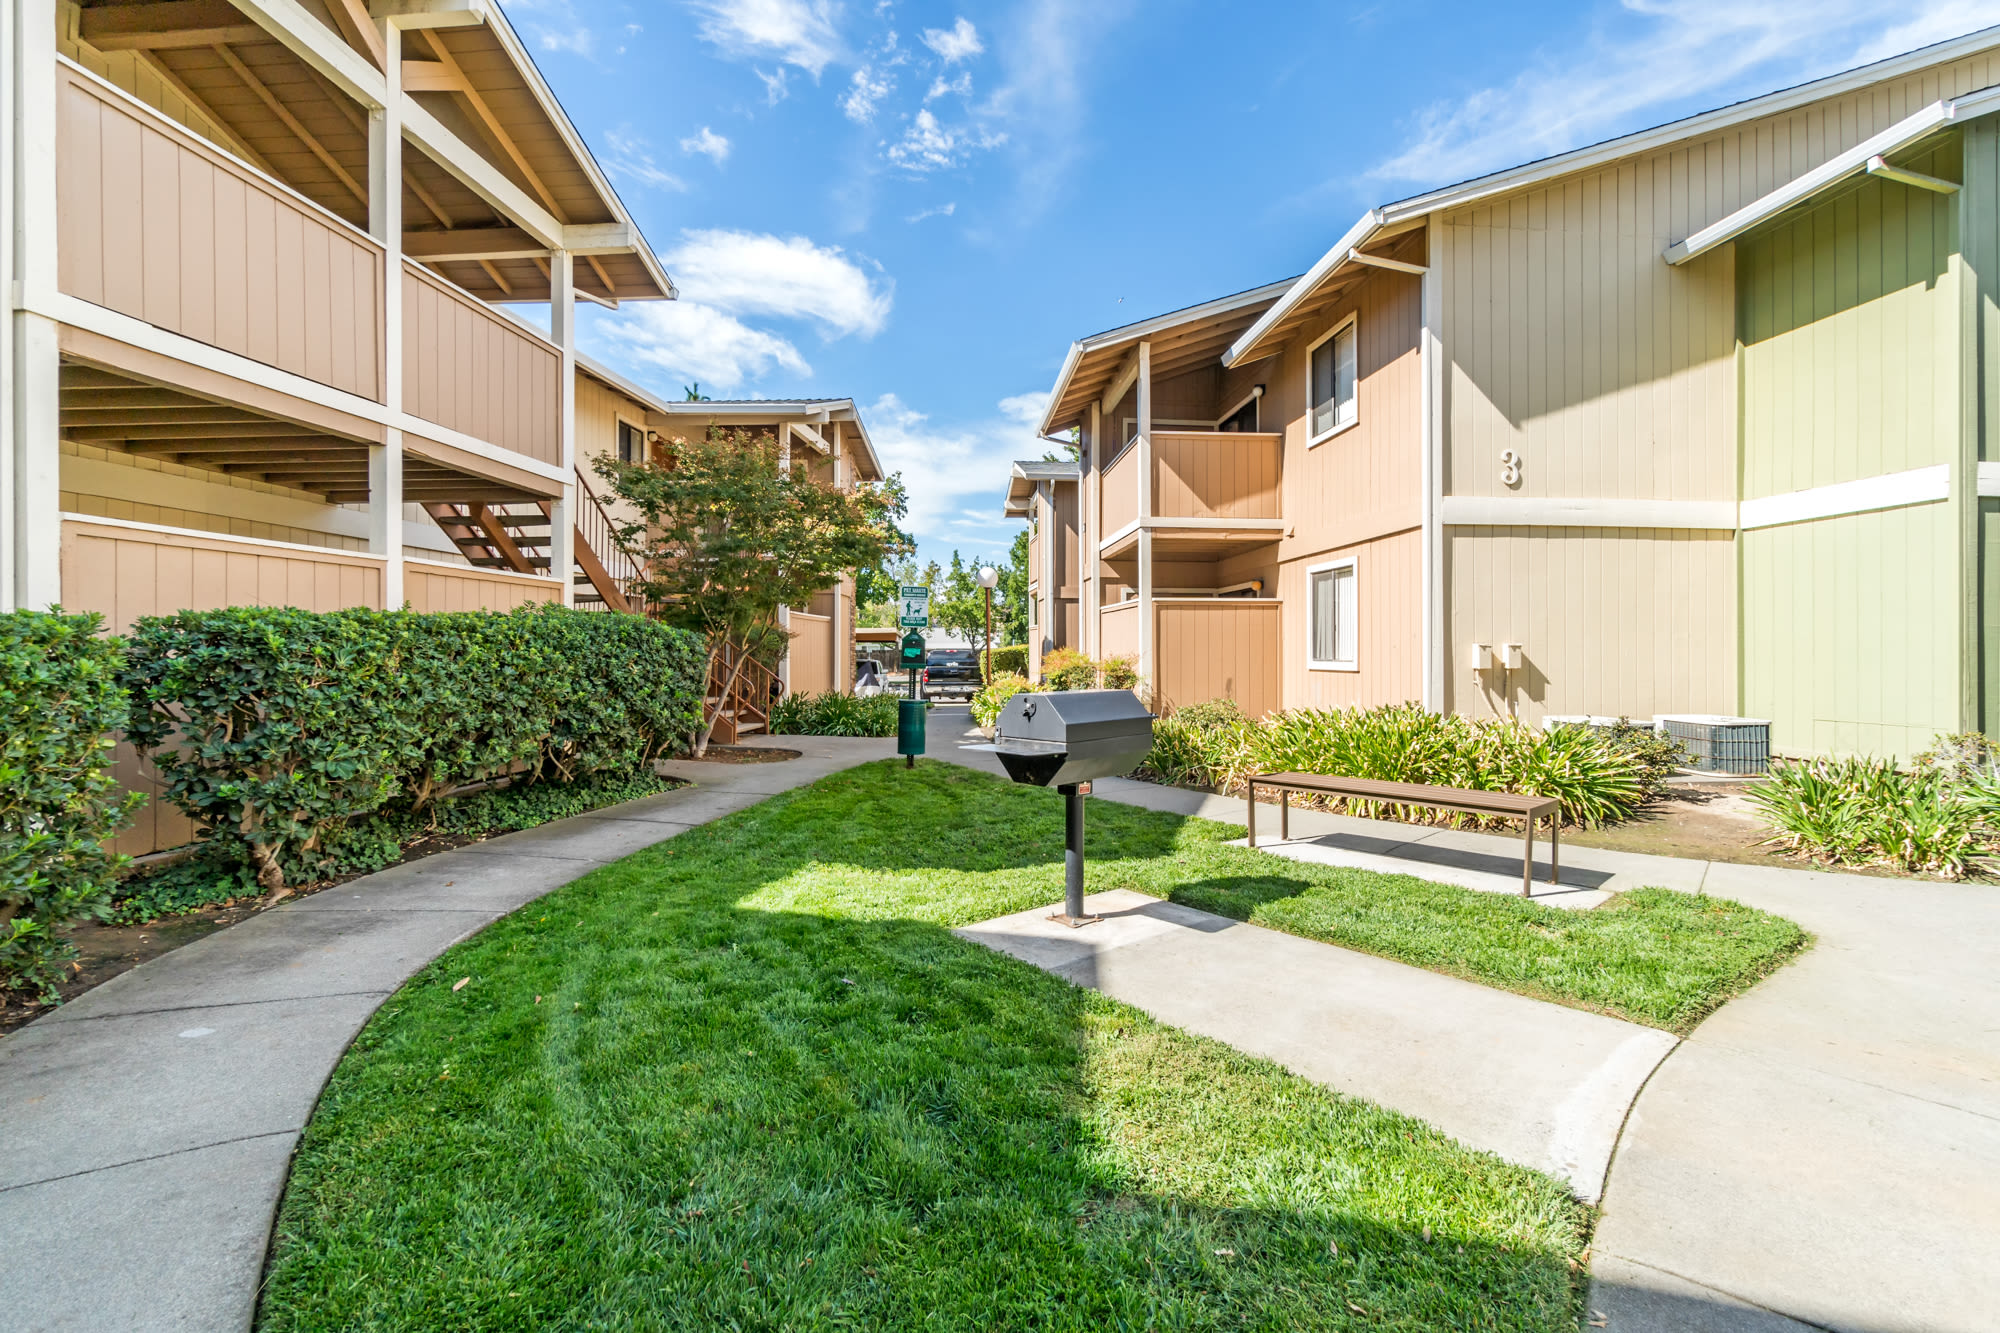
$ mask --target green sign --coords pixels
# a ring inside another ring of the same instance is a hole
[[[900,590],[899,626],[906,629],[924,629],[929,627],[929,609],[931,590],[925,586],[902,586]]]
[[[900,652],[901,663],[907,667],[921,667],[925,659],[925,640],[920,633],[913,631],[904,635],[901,641]]]

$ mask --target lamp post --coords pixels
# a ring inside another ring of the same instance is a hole
[[[991,648],[992,628],[992,595],[998,576],[997,568],[988,566],[979,570],[978,581],[984,593],[985,619],[985,661],[983,670],[982,685],[990,685],[992,681]]]

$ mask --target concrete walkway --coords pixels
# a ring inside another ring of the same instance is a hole
[[[273,1218],[298,1138],[331,1071],[367,1019],[400,984],[447,948],[534,899],[641,848],[856,763],[893,754],[890,741],[786,737],[781,743],[806,752],[798,761],[755,765],[669,764],[665,770],[701,784],[412,862],[275,908],[135,968],[0,1041],[0,1331],[229,1330],[250,1327]]]
[[[1159,1019],[1276,1061],[1306,1078],[1424,1120],[1460,1141],[1569,1181],[1579,1198],[1598,1200],[1612,1151],[1632,1099],[1677,1039],[1654,1029],[1537,1000],[1126,891],[1087,897],[1086,908],[1104,920],[1076,930],[1051,921],[1044,907],[961,928],[959,934],[1143,1009]]]

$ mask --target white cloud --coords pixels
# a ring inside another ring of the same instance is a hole
[[[1006,141],[1006,134],[974,127],[944,128],[930,110],[926,108],[918,111],[901,140],[887,149],[886,157],[894,165],[918,173],[951,168],[962,164],[972,152],[994,148]]]
[[[895,90],[895,81],[886,74],[876,74],[869,66],[862,66],[853,72],[850,89],[840,100],[840,108],[850,120],[864,124],[872,122],[879,102]]]
[[[1052,447],[1036,435],[1032,424],[1022,424],[1019,403],[1036,395],[1019,395],[1002,401],[1000,415],[956,429],[934,428],[926,414],[914,410],[893,393],[882,395],[865,413],[871,436],[886,472],[900,472],[908,490],[910,507],[904,526],[922,541],[961,544],[984,540],[1005,549],[1019,523],[1003,519],[999,511],[1006,464],[1016,458],[1039,458]]]
[[[779,367],[805,377],[812,370],[791,342],[776,334],[752,328],[730,314],[696,301],[684,299],[667,302],[636,302],[594,323],[595,330],[609,343],[615,358],[663,369],[678,380],[697,380],[725,392]]]
[[[1050,390],[1035,390],[1001,399],[997,405],[1006,418],[1032,430],[1038,426],[1047,410],[1053,395]]]
[[[767,105],[775,106],[789,95],[788,73],[782,66],[768,74],[760,69],[752,70],[765,86]]]
[[[595,53],[595,34],[576,12],[570,0],[513,0],[507,6],[510,17],[518,16],[534,44],[544,51],[565,51],[588,59]]]
[[[1992,5],[1952,0],[1772,0],[1752,5],[1735,0],[1621,0],[1581,41],[1548,48],[1517,78],[1422,110],[1408,144],[1369,173],[1380,179],[1439,184],[1553,154],[1769,88],[1789,85],[1973,29],[2000,16]]]
[[[652,156],[648,141],[625,130],[607,132],[606,142],[610,152],[602,159],[606,168],[613,176],[651,187],[678,191],[687,188],[680,179],[657,165]]]
[[[924,99],[927,103],[949,94],[956,94],[962,97],[970,97],[972,93],[972,77],[970,71],[965,71],[955,80],[948,82],[940,75],[934,78],[933,82]]]
[[[949,217],[954,215],[956,206],[955,201],[951,201],[939,206],[925,209],[907,217],[905,222],[914,223],[919,222],[935,216]]]
[[[684,232],[682,243],[664,258],[678,285],[691,299],[733,314],[762,314],[813,321],[826,337],[873,336],[883,328],[892,307],[892,285],[876,281],[840,248],[817,246],[806,238],[716,229]]]
[[[834,22],[835,10],[828,0],[695,0],[693,7],[701,16],[700,35],[729,55],[741,57],[766,56],[803,69],[817,78],[826,65],[840,54],[841,44]]]
[[[1026,0],[996,33],[994,48],[1002,79],[979,111],[984,120],[1003,126],[1014,144],[1020,175],[1011,213],[1019,221],[1031,220],[1064,194],[1071,170],[1079,160],[1089,117],[1085,63],[1091,54],[1102,50],[1113,29],[1134,11],[1133,0]]]
[[[711,158],[718,167],[726,161],[732,149],[730,139],[716,133],[709,126],[703,126],[697,134],[680,140],[680,147],[684,153],[705,155]]]
[[[963,16],[959,16],[950,30],[926,29],[922,34],[923,43],[948,64],[956,63],[982,53],[985,48],[974,25]]]

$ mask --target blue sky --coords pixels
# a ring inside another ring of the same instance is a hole
[[[1447,0],[1320,4],[1025,0],[960,4],[889,0],[505,0],[506,10],[682,290],[682,300],[585,313],[584,350],[671,397],[697,379],[713,397],[843,396],[858,400],[888,467],[905,475],[924,559],[1003,552],[1017,526],[997,517],[1007,459],[1042,453],[1032,428],[1071,339],[1304,270],[1369,206],[1998,23],[2000,0],[1638,0],[1498,6]]]

